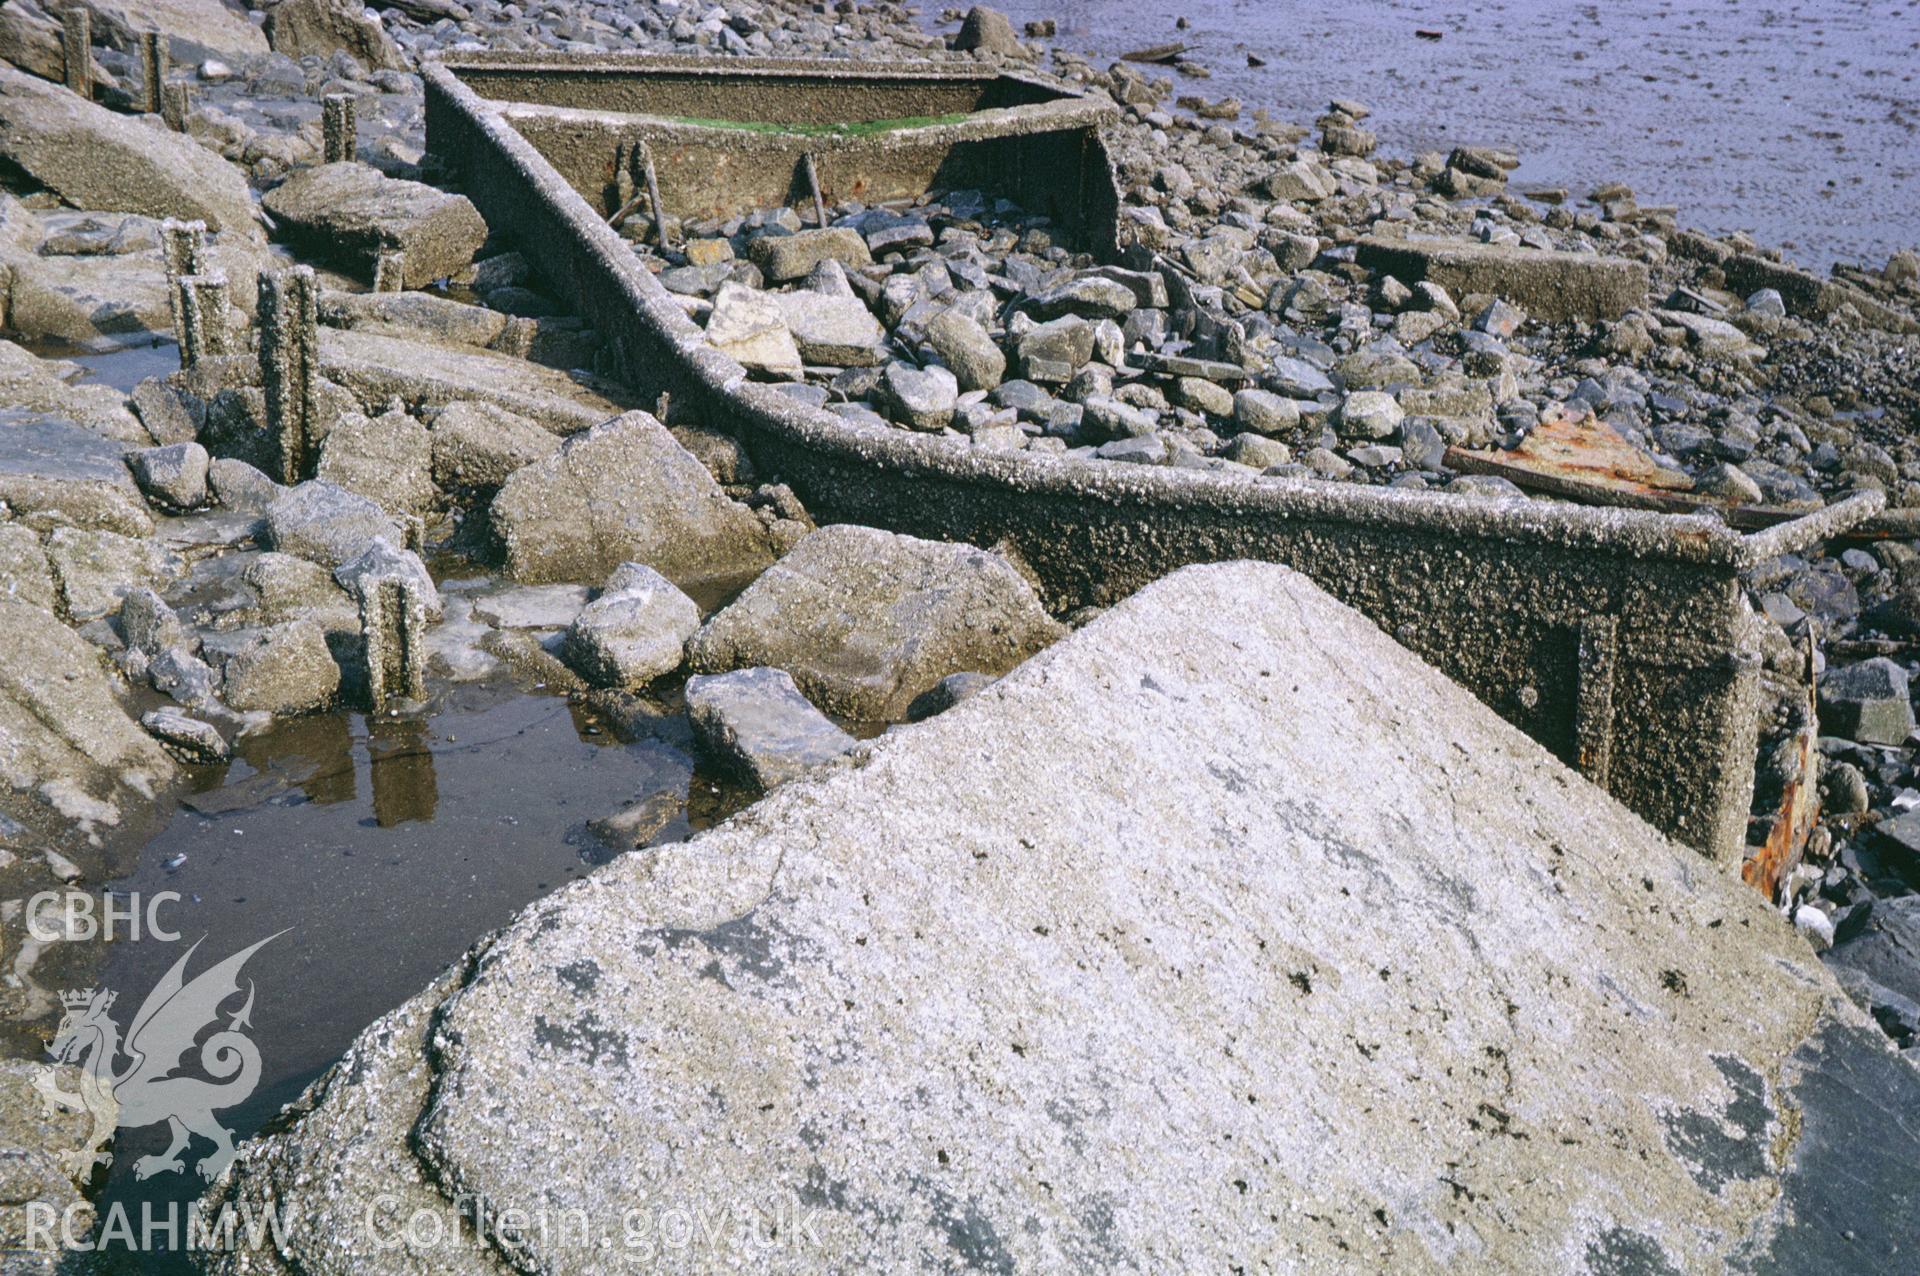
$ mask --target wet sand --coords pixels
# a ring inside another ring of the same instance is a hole
[[[1302,5],[1243,0],[1188,0],[1175,7],[1111,0],[1012,0],[1000,5],[1016,23],[1050,17],[1060,24],[1055,43],[1105,66],[1126,51],[1182,39],[1212,78],[1174,77],[1178,93],[1240,98],[1248,112],[1265,105],[1277,120],[1309,124],[1333,97],[1367,102],[1384,151],[1400,156],[1467,143],[1511,146],[1524,158],[1514,186],[1565,185],[1578,197],[1607,180],[1628,182],[1643,204],[1680,206],[1682,224],[1719,234],[1743,230],[1822,271],[1837,260],[1882,266],[1892,251],[1920,245],[1920,0],[1778,0],[1771,2],[1648,0],[1611,4],[1555,0],[1495,0],[1475,5],[1427,0]],[[1264,68],[1247,67],[1248,52],[1267,60]],[[1176,30],[1175,13],[1187,15],[1191,29]]]

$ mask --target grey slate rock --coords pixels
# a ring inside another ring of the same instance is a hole
[[[1879,657],[1829,671],[1819,685],[1819,710],[1823,731],[1864,743],[1897,746],[1904,744],[1916,725],[1910,698],[1908,676],[1902,668],[1886,657]]]
[[[858,743],[801,695],[790,675],[779,669],[758,667],[717,675],[696,675],[687,681],[686,695],[689,717],[702,746],[724,765],[765,791],[841,758]]]

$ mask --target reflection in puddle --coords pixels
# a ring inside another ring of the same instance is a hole
[[[370,761],[374,818],[379,828],[389,828],[408,821],[432,821],[438,801],[434,757],[428,742],[426,724],[417,720],[374,719],[370,724],[371,733],[367,742]]]
[[[684,837],[735,810],[745,797],[696,775],[693,740],[684,715],[660,705],[611,720],[562,698],[470,684],[446,689],[427,718],[385,718],[345,712],[288,720],[238,743],[238,757],[225,768],[208,768],[165,831],[144,849],[138,870],[112,887],[121,893],[179,892],[165,915],[184,945],[203,940],[208,957],[228,955],[278,931],[289,933],[249,960],[246,976],[256,985],[251,1034],[261,1054],[261,1082],[248,1100],[219,1114],[242,1139],[256,1131],[338,1055],[367,1023],[420,990],[442,969],[529,902],[580,877],[619,852]],[[166,1145],[164,1125],[119,1132],[105,1196],[132,1211],[197,1195],[198,1180],[168,1173],[135,1182],[133,1161]],[[103,984],[136,1006],[183,950],[180,944],[144,940],[110,945]],[[138,1262],[142,1273],[175,1269],[150,1254]]]

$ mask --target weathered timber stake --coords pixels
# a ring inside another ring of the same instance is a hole
[[[802,156],[802,166],[814,206],[817,226],[824,229],[827,225],[826,211],[815,159],[811,152]]]
[[[290,485],[301,482],[309,468],[314,434],[318,354],[317,283],[311,267],[299,266],[289,271],[259,275],[258,312],[261,374],[266,401],[268,431],[275,446],[278,481]]]
[[[377,253],[373,282],[373,291],[377,293],[405,291],[406,257],[404,252],[396,249],[383,249]]]
[[[650,148],[642,143],[640,154],[644,169],[644,177],[652,215],[657,245],[664,250],[669,246],[666,225],[666,214],[662,204],[656,171]]]
[[[329,94],[323,100],[323,158],[325,163],[335,163],[353,160],[357,149],[357,120],[354,97],[346,94]]]
[[[166,273],[170,280],[185,276],[208,273],[206,253],[206,224],[199,220],[185,222],[167,218],[161,228],[163,260]]]
[[[188,121],[191,111],[191,87],[184,83],[164,83],[161,89],[161,114],[166,126],[173,131],[183,133],[188,130]]]
[[[425,602],[418,581],[406,573],[368,571],[355,579],[366,664],[370,706],[377,712],[386,710],[399,700],[424,698],[425,637],[427,626]]]
[[[174,301],[182,369],[191,369],[205,358],[231,354],[232,339],[227,320],[228,282],[222,273],[179,277],[174,283]]]
[[[163,92],[168,62],[168,54],[164,36],[158,31],[140,32],[139,42],[143,72],[143,111],[148,114],[163,114]]]
[[[91,65],[91,12],[75,3],[65,8],[61,15],[62,29],[61,36],[66,87],[86,100],[93,100]]]

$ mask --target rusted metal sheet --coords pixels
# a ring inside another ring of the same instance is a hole
[[[1755,529],[1768,527],[1803,516],[1812,506],[1739,505],[1694,490],[1694,482],[1686,473],[1659,465],[1652,456],[1597,419],[1581,404],[1558,404],[1548,409],[1546,417],[1512,450],[1446,449],[1445,464],[1458,472],[1503,477],[1520,487],[1584,503],[1674,513],[1716,512],[1735,528]]]
[[[1557,404],[1549,408],[1542,419],[1514,449],[1483,452],[1451,447],[1447,464],[1467,472],[1498,473],[1511,479],[1515,471],[1537,480],[1572,484],[1615,492],[1655,496],[1677,492],[1691,492],[1694,483],[1686,474],[1657,465],[1652,456],[1626,439],[1579,404]]]
[[[1762,846],[1750,849],[1741,869],[1743,879],[1772,901],[1779,902],[1781,886],[1800,863],[1820,816],[1817,693],[1814,676],[1812,644],[1809,636],[1806,660],[1807,704],[1805,722],[1794,738],[1794,774],[1788,779],[1769,835]]]

